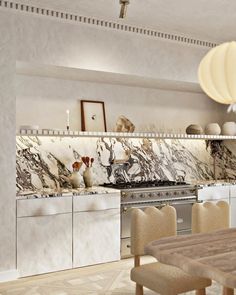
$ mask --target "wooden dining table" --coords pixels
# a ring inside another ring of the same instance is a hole
[[[230,229],[219,230],[207,233],[183,235],[159,239],[148,244],[145,248],[146,254],[154,256],[160,262],[178,267],[188,274],[211,279],[217,282],[223,286],[223,295],[230,295],[234,294],[234,288],[236,288],[236,228],[232,228]]]

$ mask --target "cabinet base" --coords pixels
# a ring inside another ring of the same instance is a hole
[[[5,282],[15,280],[19,278],[19,274],[17,270],[15,269],[11,270],[5,271],[4,272],[0,272],[0,282]]]

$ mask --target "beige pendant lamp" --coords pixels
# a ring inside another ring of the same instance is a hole
[[[202,60],[199,66],[198,72],[198,76],[200,85],[203,90],[209,97],[218,102],[224,104],[236,104],[236,42],[232,42],[224,43],[210,50]],[[232,106],[230,107],[233,111],[236,108]]]

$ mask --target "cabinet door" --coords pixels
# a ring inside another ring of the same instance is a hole
[[[208,187],[203,187],[203,188],[198,190],[198,199],[204,201],[212,201],[216,200],[227,199],[229,202],[229,186],[210,186]]]
[[[47,216],[29,217],[17,218],[17,267],[21,276],[26,276],[50,272],[72,268],[72,213],[63,214]]]
[[[96,211],[82,212],[74,213],[73,230],[73,266],[78,267],[102,263],[119,260],[120,258],[120,209],[110,209],[108,210]]]

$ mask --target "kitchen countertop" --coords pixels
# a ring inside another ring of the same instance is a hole
[[[223,179],[221,180],[206,180],[192,181],[191,183],[192,185],[196,185],[198,187],[215,186],[223,186],[232,185],[236,185],[236,180],[231,180]]]
[[[99,186],[95,186],[91,188],[66,189],[62,189],[58,190],[46,188],[41,190],[36,191],[32,191],[28,190],[18,192],[16,196],[17,201],[18,200],[25,199],[32,199],[47,198],[54,197],[77,196],[82,195],[107,194],[116,192],[120,192],[120,190]],[[189,184],[199,187],[215,186],[219,186],[236,185],[236,180],[229,180],[224,179],[220,180],[205,180],[193,181]]]
[[[72,196],[89,195],[108,194],[117,192],[121,192],[119,190],[115,189],[98,186],[93,186],[95,187],[88,188],[68,189],[55,190],[53,189],[44,189],[36,191],[22,191],[17,193],[16,198],[17,200],[28,199],[37,199],[42,198],[61,197]]]

